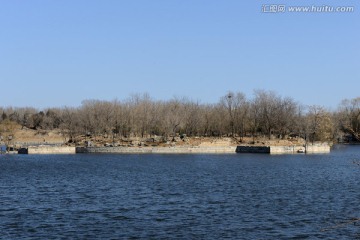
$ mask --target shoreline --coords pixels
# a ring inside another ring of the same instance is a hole
[[[330,149],[331,147],[327,144],[320,145],[294,146],[249,146],[245,145],[216,147],[204,147],[194,146],[186,147],[182,146],[168,147],[76,147],[76,153],[79,154],[106,153],[112,153],[125,154],[132,153],[139,154],[143,153],[166,154],[191,154],[195,153],[204,154],[231,154],[252,153],[275,154],[293,154],[310,153],[308,154],[317,153],[330,153]]]
[[[181,154],[194,153],[207,154],[205,153],[214,154],[220,153],[223,154],[229,154],[236,153],[236,146],[218,147],[204,147],[192,146],[188,147],[178,146],[174,146],[170,147],[86,147],[76,147],[76,153],[81,154],[104,153],[109,153],[126,154],[130,153],[139,154]]]
[[[113,147],[105,146],[101,147],[65,146],[53,146],[45,145],[24,147],[19,149],[17,153],[22,154],[94,154],[98,153],[111,154],[242,154],[246,153],[265,154],[302,154],[325,153],[330,153],[331,145],[323,143],[324,144],[304,145],[283,146],[273,145],[255,145],[217,146],[169,146],[165,147],[151,146],[137,146],[129,147],[121,146]]]
[[[210,147],[188,146],[157,147],[66,147],[68,146],[60,147],[56,147],[42,146],[23,148],[19,150],[19,154],[94,154],[98,153],[111,154],[242,154],[246,153],[279,154],[301,154],[306,153],[310,154],[315,153],[330,153],[330,146],[327,144],[321,144],[319,145],[293,146],[214,146]]]

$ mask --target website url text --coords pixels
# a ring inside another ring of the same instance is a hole
[[[290,6],[278,4],[270,4],[266,5],[262,5],[261,11],[264,13],[284,13],[288,12],[293,13],[350,13],[354,12],[355,8],[354,6],[331,6],[327,5],[315,6],[314,5],[310,6]]]

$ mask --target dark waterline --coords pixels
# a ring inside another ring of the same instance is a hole
[[[0,239],[174,239],[345,239],[360,238],[360,211],[359,207],[360,193],[360,146],[337,146],[330,154],[318,155],[280,155],[242,154],[220,155],[48,155],[0,155]]]

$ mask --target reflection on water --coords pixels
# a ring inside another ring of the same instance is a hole
[[[331,154],[319,155],[260,155],[242,154],[220,155],[64,155],[53,156],[17,155],[0,155],[0,226],[1,238],[16,239],[22,238],[35,239],[66,239],[70,238],[93,239],[119,239],[123,238],[146,239],[217,239],[221,238],[242,239],[305,239],[328,238],[335,239],[360,237],[360,213],[359,209],[360,189],[360,167],[357,163],[360,159],[360,146],[337,146]]]

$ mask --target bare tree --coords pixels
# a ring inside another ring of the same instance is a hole
[[[164,122],[163,120],[164,126],[164,130],[166,137],[172,136],[173,140],[176,135],[177,131],[183,128],[184,122],[184,106],[179,98],[173,98],[173,99],[169,101],[164,104],[163,112]]]
[[[358,141],[360,141],[360,97],[349,100],[350,99],[347,99],[343,100],[338,110],[339,115],[340,113],[339,119],[340,123],[339,123],[341,128],[344,132],[352,135],[352,137]]]
[[[67,139],[70,143],[75,141],[75,136],[80,133],[78,131],[80,128],[80,124],[78,110],[75,108],[68,107],[64,107],[63,112],[62,110],[61,115],[62,123],[60,124],[60,128],[65,139],[65,142]],[[65,138],[68,137],[68,139]]]
[[[323,108],[323,107],[315,105],[311,106],[309,106],[309,110],[307,114],[307,135],[312,143],[315,141],[331,141],[333,136],[334,127],[332,122],[330,113]]]
[[[15,131],[18,126],[16,122],[9,120],[11,119],[6,118],[2,120],[0,124],[0,134],[1,138],[0,141],[2,140],[7,143],[8,146],[14,139]]]
[[[281,97],[279,97],[276,93],[271,91],[255,90],[254,94],[255,96],[255,102],[258,106],[257,107],[259,111],[259,120],[262,132],[268,135],[269,139],[270,139],[277,125],[277,116],[279,113],[281,106]]]
[[[151,127],[153,124],[155,118],[154,113],[154,101],[150,98],[149,94],[146,93],[141,95],[139,94],[132,95],[130,99],[130,102],[132,106],[133,114],[133,121],[135,134],[139,133],[141,137],[145,137],[146,135],[151,134]]]
[[[344,100],[336,113],[332,113],[318,106],[309,107],[307,113],[302,106],[289,97],[284,98],[272,91],[256,90],[252,98],[248,100],[242,92],[229,92],[221,98],[217,104],[201,104],[197,101],[193,101],[186,98],[176,98],[165,101],[155,101],[147,94],[136,94],[123,101],[84,100],[79,108],[51,108],[40,111],[32,107],[18,108],[0,108],[0,123],[8,120],[19,124],[23,127],[42,130],[60,129],[70,141],[75,141],[77,135],[91,136],[102,139],[110,138],[135,136],[146,137],[154,135],[160,135],[166,137],[174,137],[178,134],[186,134],[190,136],[232,136],[241,139],[251,132],[253,139],[260,135],[270,138],[275,136],[284,138],[291,133],[316,141],[327,141],[340,135],[341,130],[360,141],[360,98]]]
[[[196,136],[200,134],[202,122],[202,114],[204,113],[203,108],[204,107],[199,104],[199,102],[188,101],[184,103],[184,132],[189,136]]]

